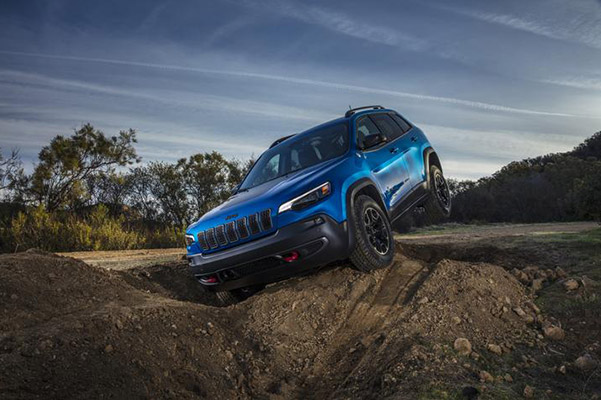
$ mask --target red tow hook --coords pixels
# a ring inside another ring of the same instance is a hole
[[[299,254],[297,251],[293,251],[289,253],[282,256],[282,258],[285,262],[289,263],[295,261],[299,258]]]
[[[216,283],[218,282],[218,278],[214,275],[209,275],[211,276],[203,277],[201,279],[203,283]]]

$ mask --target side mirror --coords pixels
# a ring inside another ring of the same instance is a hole
[[[376,146],[387,141],[386,137],[379,133],[377,134],[372,134],[365,137],[363,141],[363,149],[368,149]]]

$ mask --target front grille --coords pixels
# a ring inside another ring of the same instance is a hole
[[[210,248],[205,236],[205,232],[203,231],[204,232],[199,232],[197,236],[198,236],[198,241],[202,249],[206,251],[207,250]]]
[[[198,238],[199,244],[204,251],[212,250],[238,241],[259,233],[263,231],[267,231],[273,229],[273,221],[270,208],[254,214],[247,217],[242,217],[234,221],[227,222],[226,224],[217,226],[198,233]]]
[[[205,233],[207,241],[209,245],[212,249],[216,248],[218,245],[217,241],[215,237],[215,232],[214,228],[209,228]]]
[[[249,232],[248,230],[246,221],[247,219],[248,218],[244,217],[237,220],[236,223],[239,236],[243,239],[249,236]]]
[[[271,211],[272,210],[268,209],[260,212],[260,219],[263,230],[268,230],[272,228]]]
[[[226,231],[227,237],[230,243],[238,240],[238,236],[235,229],[235,223],[236,222],[232,221],[226,224]]]
[[[260,232],[260,226],[259,226],[257,214],[253,214],[248,217],[249,219],[249,221],[250,233],[254,235]]]
[[[216,238],[218,242],[222,246],[227,244],[228,243],[227,239],[225,235],[225,230],[224,225],[220,225],[215,228],[215,232]]]

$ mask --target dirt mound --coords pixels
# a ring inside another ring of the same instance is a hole
[[[410,320],[417,322],[414,326],[417,334],[433,337],[437,339],[453,339],[464,336],[477,345],[484,346],[488,343],[501,343],[514,341],[524,334],[533,333],[527,327],[535,323],[537,316],[530,296],[526,295],[526,290],[515,277],[501,267],[492,264],[463,262],[444,260],[435,265],[432,272],[418,290],[412,303]]]
[[[24,328],[31,326],[42,321],[47,321],[61,315],[70,314],[131,296],[130,287],[116,276],[104,270],[97,269],[77,260],[39,251],[27,251],[29,252],[13,255],[0,255],[0,295],[3,311],[0,327],[1,331]],[[139,301],[138,297],[129,300]]]
[[[190,272],[187,262],[184,261],[144,267],[134,268],[116,272],[128,283],[136,288],[146,292],[157,294],[177,300],[183,301],[187,301],[214,306],[218,306],[219,304],[214,295],[204,290],[194,278]]]
[[[232,363],[229,348],[235,351],[228,320],[219,315],[218,310],[191,303],[185,303],[144,293],[126,283],[119,274],[106,272],[70,258],[36,253],[0,256],[0,316],[0,393],[2,398],[124,398],[155,397],[160,398],[233,397],[241,391],[237,377],[243,372]]]
[[[317,273],[275,284],[240,304],[226,308],[210,307],[201,293],[181,262],[120,272],[107,272],[72,259],[45,254],[21,254],[0,257],[0,316],[0,392],[3,398],[95,398],[99,397],[214,398],[352,398],[415,397],[428,384],[437,380],[478,384],[477,353],[484,354],[489,344],[497,344],[502,352],[510,352],[522,342],[536,340],[535,326],[539,318],[529,305],[530,297],[515,277],[496,265],[442,260],[435,265],[398,255],[391,267],[368,274],[359,273],[344,265],[328,268]],[[457,336],[471,340],[474,353],[463,360],[452,348]]]

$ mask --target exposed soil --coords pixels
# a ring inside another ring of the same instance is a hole
[[[536,267],[536,256],[527,261],[511,252],[499,255],[498,247],[474,250],[462,245],[453,258],[453,245],[402,239],[393,266],[367,274],[357,272],[346,265],[331,266],[313,274],[274,284],[238,305],[218,308],[187,272],[185,261],[113,270],[92,266],[71,258],[36,252],[0,256],[0,398],[38,398],[267,398],[271,399],[306,398],[463,398],[480,392],[480,398],[521,397],[527,384],[533,389],[535,398],[588,398],[601,393],[601,379],[594,370],[579,371],[572,353],[577,332],[564,331],[566,338],[555,341],[545,336],[544,329],[562,323],[535,306],[535,278],[546,285],[560,285],[562,277],[548,269]],[[601,338],[587,338],[586,349],[595,363],[601,355],[593,344]],[[469,339],[471,351],[453,346],[458,338]],[[561,365],[568,366],[564,374],[557,371]]]

